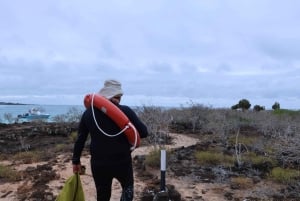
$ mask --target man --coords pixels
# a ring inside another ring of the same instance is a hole
[[[89,133],[91,137],[90,151],[91,155],[91,169],[97,192],[97,201],[109,201],[111,196],[111,187],[113,178],[116,178],[120,182],[122,189],[121,201],[132,201],[134,193],[133,188],[134,183],[132,162],[130,145],[124,133],[113,137],[108,136],[101,132],[103,131],[107,134],[113,135],[120,132],[121,128],[103,112],[95,107],[93,111],[90,106],[83,114],[78,129],[78,137],[74,146],[72,162],[73,164],[73,172],[75,173],[79,172],[81,168],[80,163],[80,157]],[[139,133],[141,138],[145,138],[148,134],[147,128],[130,107],[124,105],[120,105],[120,101],[123,94],[121,87],[121,83],[115,80],[106,80],[103,87],[99,92],[99,94],[109,100],[119,108],[128,118],[135,127]],[[97,127],[95,120],[96,120],[101,129]]]

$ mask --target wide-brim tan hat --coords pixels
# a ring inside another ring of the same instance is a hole
[[[115,80],[107,80],[104,82],[104,86],[98,93],[104,97],[108,99],[110,99],[116,96],[122,96],[123,94],[122,88],[121,87],[121,83],[119,81]]]

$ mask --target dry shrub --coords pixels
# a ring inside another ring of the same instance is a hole
[[[145,164],[151,167],[158,168],[160,167],[160,163],[161,159],[160,160],[161,153],[161,149],[155,148],[147,155],[146,154],[145,163]],[[169,156],[167,155],[171,154],[171,152],[170,150],[166,150],[166,155]],[[168,156],[166,159],[168,163]]]
[[[173,117],[169,113],[168,111],[161,107],[149,106],[145,106],[136,110],[137,114],[139,117],[147,126],[149,134],[147,138],[146,139],[150,144],[155,145],[159,145],[166,144],[168,139],[169,139],[169,126],[171,122]]]
[[[286,184],[295,182],[300,176],[300,172],[299,170],[291,169],[286,169],[278,167],[274,168],[273,168],[270,174],[270,177],[276,181],[280,183],[282,183]]]
[[[41,161],[42,157],[43,159],[43,154],[41,152],[33,151],[30,151],[26,152],[20,152],[16,154],[11,158],[16,161],[20,161],[25,164],[28,164]]]
[[[219,152],[205,151],[199,151],[195,153],[195,155],[197,162],[203,165],[220,165],[229,166],[233,166],[234,162],[234,158],[232,156],[224,155],[224,154]]]
[[[70,133],[69,138],[71,141],[72,142],[74,143],[77,139],[78,133],[77,131],[74,131]]]
[[[234,186],[240,189],[247,189],[252,187],[253,186],[253,182],[251,178],[243,177],[233,177],[235,178],[231,178],[231,186]]]
[[[244,158],[245,156],[245,160],[250,162],[255,165],[260,165],[265,163],[269,163],[270,164],[274,167],[274,166],[278,165],[277,159],[266,156],[258,155],[253,152],[246,152]]]
[[[12,181],[17,181],[21,179],[21,174],[17,171],[16,171],[10,167],[8,166],[6,166],[0,165],[0,178],[4,178],[5,180]]]
[[[53,151],[54,153],[69,152],[71,153],[73,146],[74,145],[67,144],[63,143],[65,144],[60,143],[62,144],[56,144]]]
[[[159,167],[160,165],[160,151],[159,149],[155,149],[149,153],[146,157],[145,162],[145,164],[151,167]]]

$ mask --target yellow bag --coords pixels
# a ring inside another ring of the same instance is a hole
[[[84,194],[81,182],[80,177],[78,173],[77,173],[68,178],[68,179],[65,184],[59,195],[57,196],[56,201],[84,201]]]

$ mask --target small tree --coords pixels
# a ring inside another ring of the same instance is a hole
[[[265,107],[264,106],[256,105],[255,105],[253,109],[256,111],[266,110],[265,109]]]
[[[246,99],[241,99],[238,103],[238,104],[232,106],[231,109],[234,110],[241,108],[243,111],[248,110],[251,106],[250,102]]]
[[[244,112],[244,110],[248,110],[251,106],[250,102],[246,99],[241,99],[243,100],[240,100],[238,104],[239,105],[239,109],[240,107]]]
[[[275,110],[276,110],[280,109],[280,105],[279,102],[275,102],[272,106],[272,109]]]

